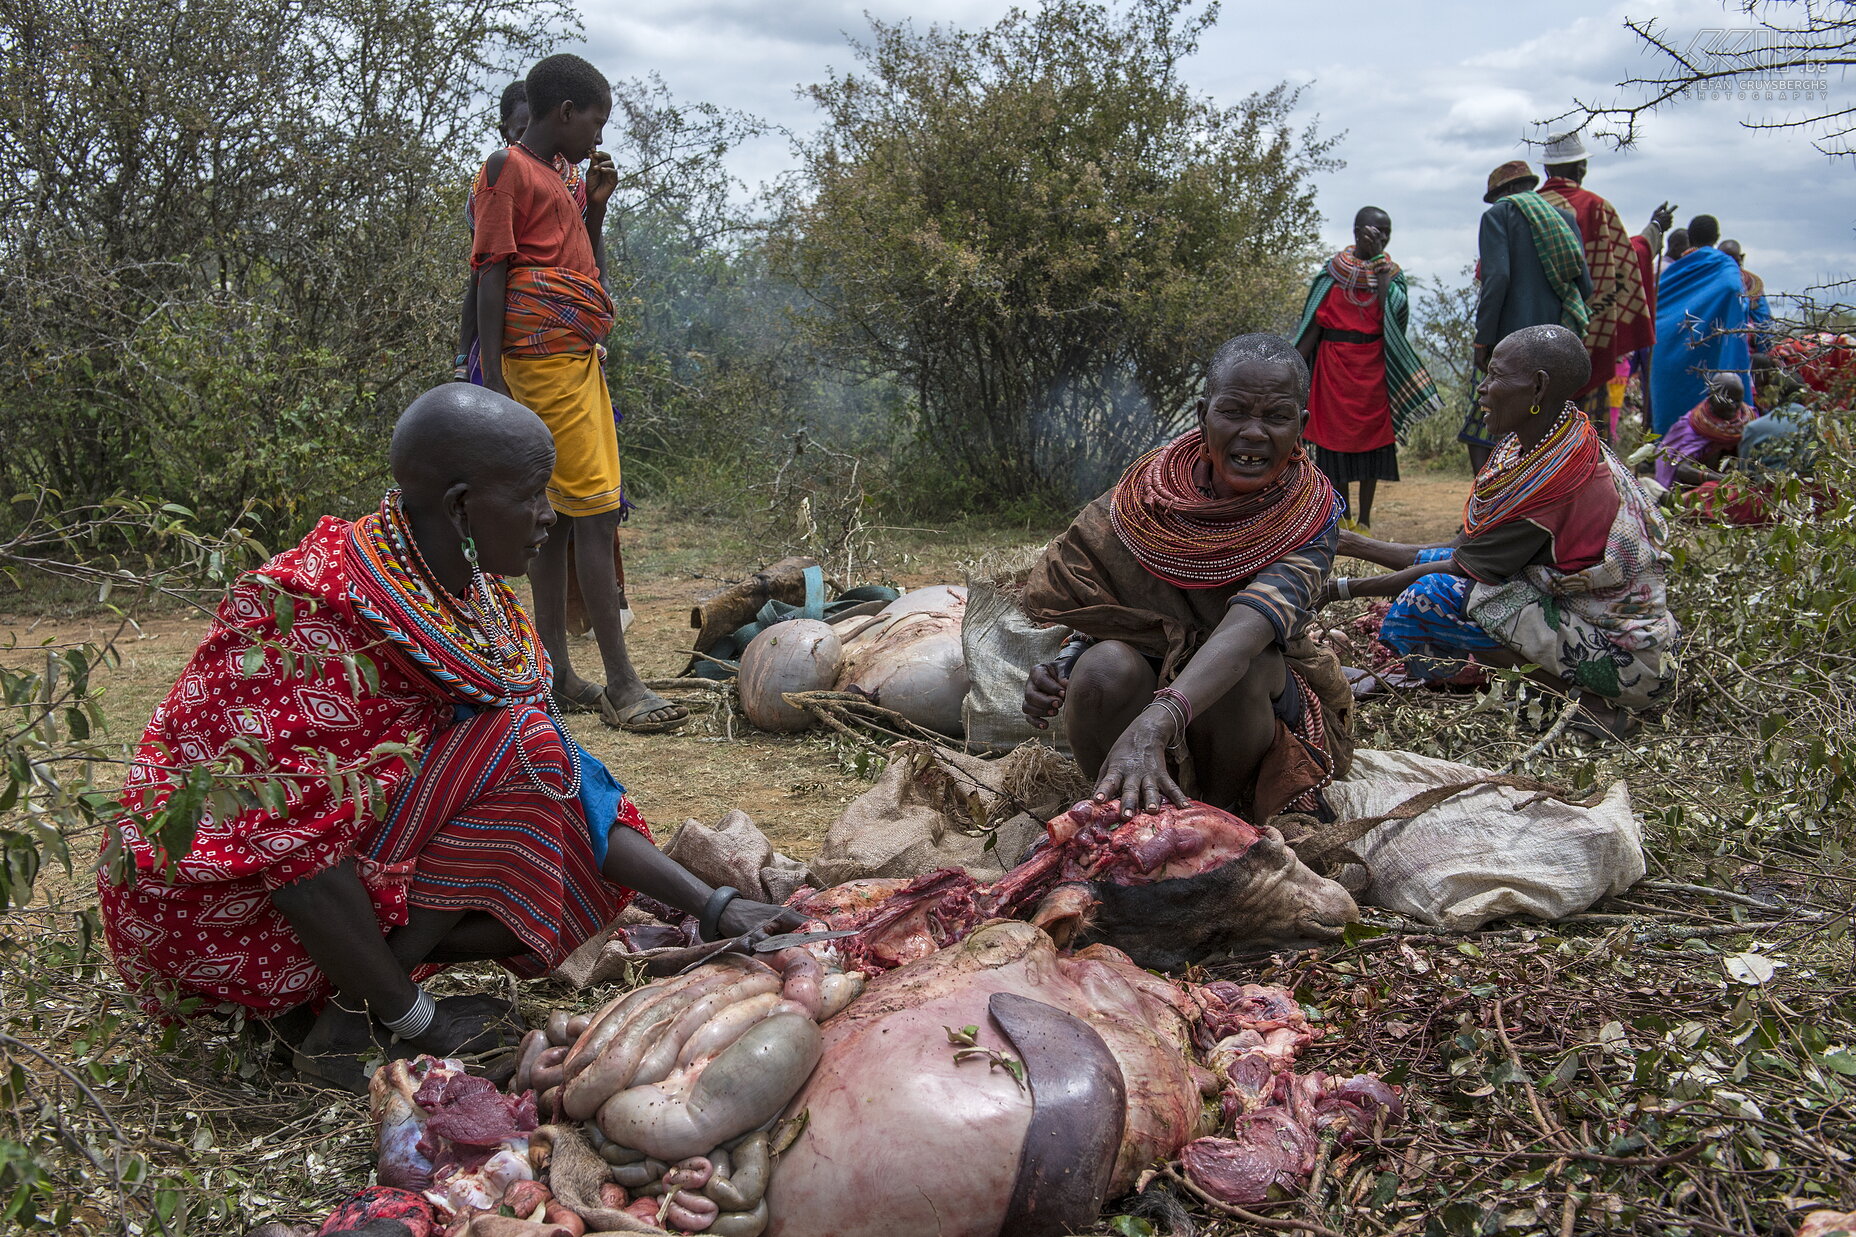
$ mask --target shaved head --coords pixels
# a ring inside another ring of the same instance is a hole
[[[1356,228],[1367,225],[1378,226],[1389,232],[1391,225],[1388,213],[1381,208],[1369,205],[1360,208],[1356,213],[1353,224]]]
[[[545,423],[532,411],[507,397],[473,384],[453,382],[432,389],[416,398],[395,423],[390,449],[390,467],[411,506],[438,502],[448,489],[459,482],[474,486],[553,457],[553,438]]]
[[[1590,358],[1580,337],[1559,324],[1544,324],[1521,329],[1508,336],[1498,347],[1511,352],[1524,370],[1545,372],[1549,377],[1545,396],[1556,404],[1569,399],[1584,386],[1591,373]]]
[[[1208,398],[1220,388],[1228,383],[1237,367],[1254,362],[1280,366],[1288,371],[1287,377],[1298,401],[1306,403],[1310,386],[1310,376],[1306,361],[1292,343],[1282,337],[1264,333],[1253,333],[1232,338],[1219,347],[1208,364],[1205,391]]]

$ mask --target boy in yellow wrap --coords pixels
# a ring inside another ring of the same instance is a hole
[[[613,325],[613,305],[602,284],[604,212],[618,179],[609,155],[595,151],[611,109],[610,85],[589,62],[564,53],[537,62],[525,81],[531,121],[520,139],[487,160],[474,193],[473,267],[476,271],[484,385],[530,408],[548,425],[557,447],[549,498],[561,518],[532,571],[536,626],[553,666],[553,690],[561,706],[596,712],[612,727],[646,733],[675,729],[688,721],[688,713],[645,688],[626,651],[620,590],[612,546],[626,512],[612,404],[602,370],[603,340]],[[565,635],[569,569],[575,571],[604,663],[607,684],[603,689],[573,673]],[[557,159],[575,164],[589,159],[585,216],[558,170]]]

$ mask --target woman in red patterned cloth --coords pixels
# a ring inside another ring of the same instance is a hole
[[[149,723],[124,791],[125,817],[105,847],[97,881],[107,940],[123,978],[151,1013],[176,1014],[180,1004],[271,1020],[281,1039],[295,1040],[298,1073],[329,1085],[363,1089],[362,1061],[378,1051],[382,1031],[435,1056],[485,1050],[500,1041],[508,1011],[484,997],[431,998],[416,981],[453,962],[496,959],[520,976],[542,975],[620,911],[634,890],[701,916],[705,932],[735,934],[792,913],[709,888],[661,853],[623,789],[560,725],[548,694],[549,666],[530,621],[503,578],[525,574],[556,520],[546,492],[555,454],[548,428],[531,410],[481,387],[452,383],[417,398],[395,426],[390,457],[397,484],[377,511],[352,522],[326,516],[302,542],[233,585],[205,639]]]
[[[1020,600],[1032,619],[1074,632],[1056,661],[1033,667],[1025,690],[1024,713],[1039,728],[1062,710],[1073,749],[1100,802],[1119,797],[1124,816],[1194,797],[1261,823],[1286,808],[1319,811],[1318,790],[1350,765],[1352,696],[1337,660],[1308,635],[1313,607],[1331,570],[1343,503],[1301,446],[1309,387],[1307,364],[1287,339],[1255,333],[1227,341],[1210,361],[1196,429],[1134,462],[1113,490],[1091,503],[1033,567]]]
[[[1409,296],[1403,271],[1384,250],[1392,229],[1387,213],[1370,205],[1355,213],[1354,244],[1336,253],[1313,279],[1295,339],[1312,372],[1306,440],[1313,445],[1315,463],[1346,501],[1350,482],[1359,482],[1359,503],[1349,509],[1360,532],[1369,529],[1378,481],[1398,481],[1397,448],[1412,425],[1442,408],[1434,383],[1408,340]]]

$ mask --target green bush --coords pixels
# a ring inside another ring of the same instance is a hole
[[[324,509],[348,510],[378,483],[385,428],[409,397],[447,372],[463,275],[462,191],[483,129],[482,96],[543,49],[571,14],[558,0],[411,0],[388,8],[274,0],[229,6],[164,4],[159,0],[20,0],[0,15],[0,281],[0,424],[6,425],[0,480],[9,494],[48,487],[76,504],[130,492],[185,497],[209,526],[230,523],[252,499],[268,505],[274,540],[287,540]]]
[[[870,42],[855,46],[863,71],[834,77],[809,91],[825,115],[822,131],[801,149],[801,176],[770,236],[774,267],[806,291],[810,333],[827,362],[859,375],[886,378],[908,393],[920,446],[971,483],[976,500],[1014,502],[1026,493],[1067,503],[1100,492],[1138,452],[1183,428],[1208,354],[1224,339],[1244,331],[1287,328],[1304,295],[1317,224],[1310,173],[1331,164],[1328,142],[1295,127],[1296,92],[1282,86],[1222,108],[1187,88],[1181,69],[1217,10],[1193,14],[1185,0],[1143,0],[1120,10],[1086,0],[1055,0],[978,32],[874,23]]]

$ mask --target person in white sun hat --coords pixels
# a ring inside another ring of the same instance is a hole
[[[1613,376],[1618,360],[1654,342],[1654,321],[1643,279],[1628,233],[1615,206],[1583,185],[1588,165],[1587,152],[1578,132],[1551,137],[1544,145],[1541,158],[1547,178],[1539,191],[1542,197],[1574,214],[1593,288],[1588,301],[1589,320],[1583,336],[1592,364],[1590,379],[1576,397],[1597,425],[1605,426],[1606,382]]]

